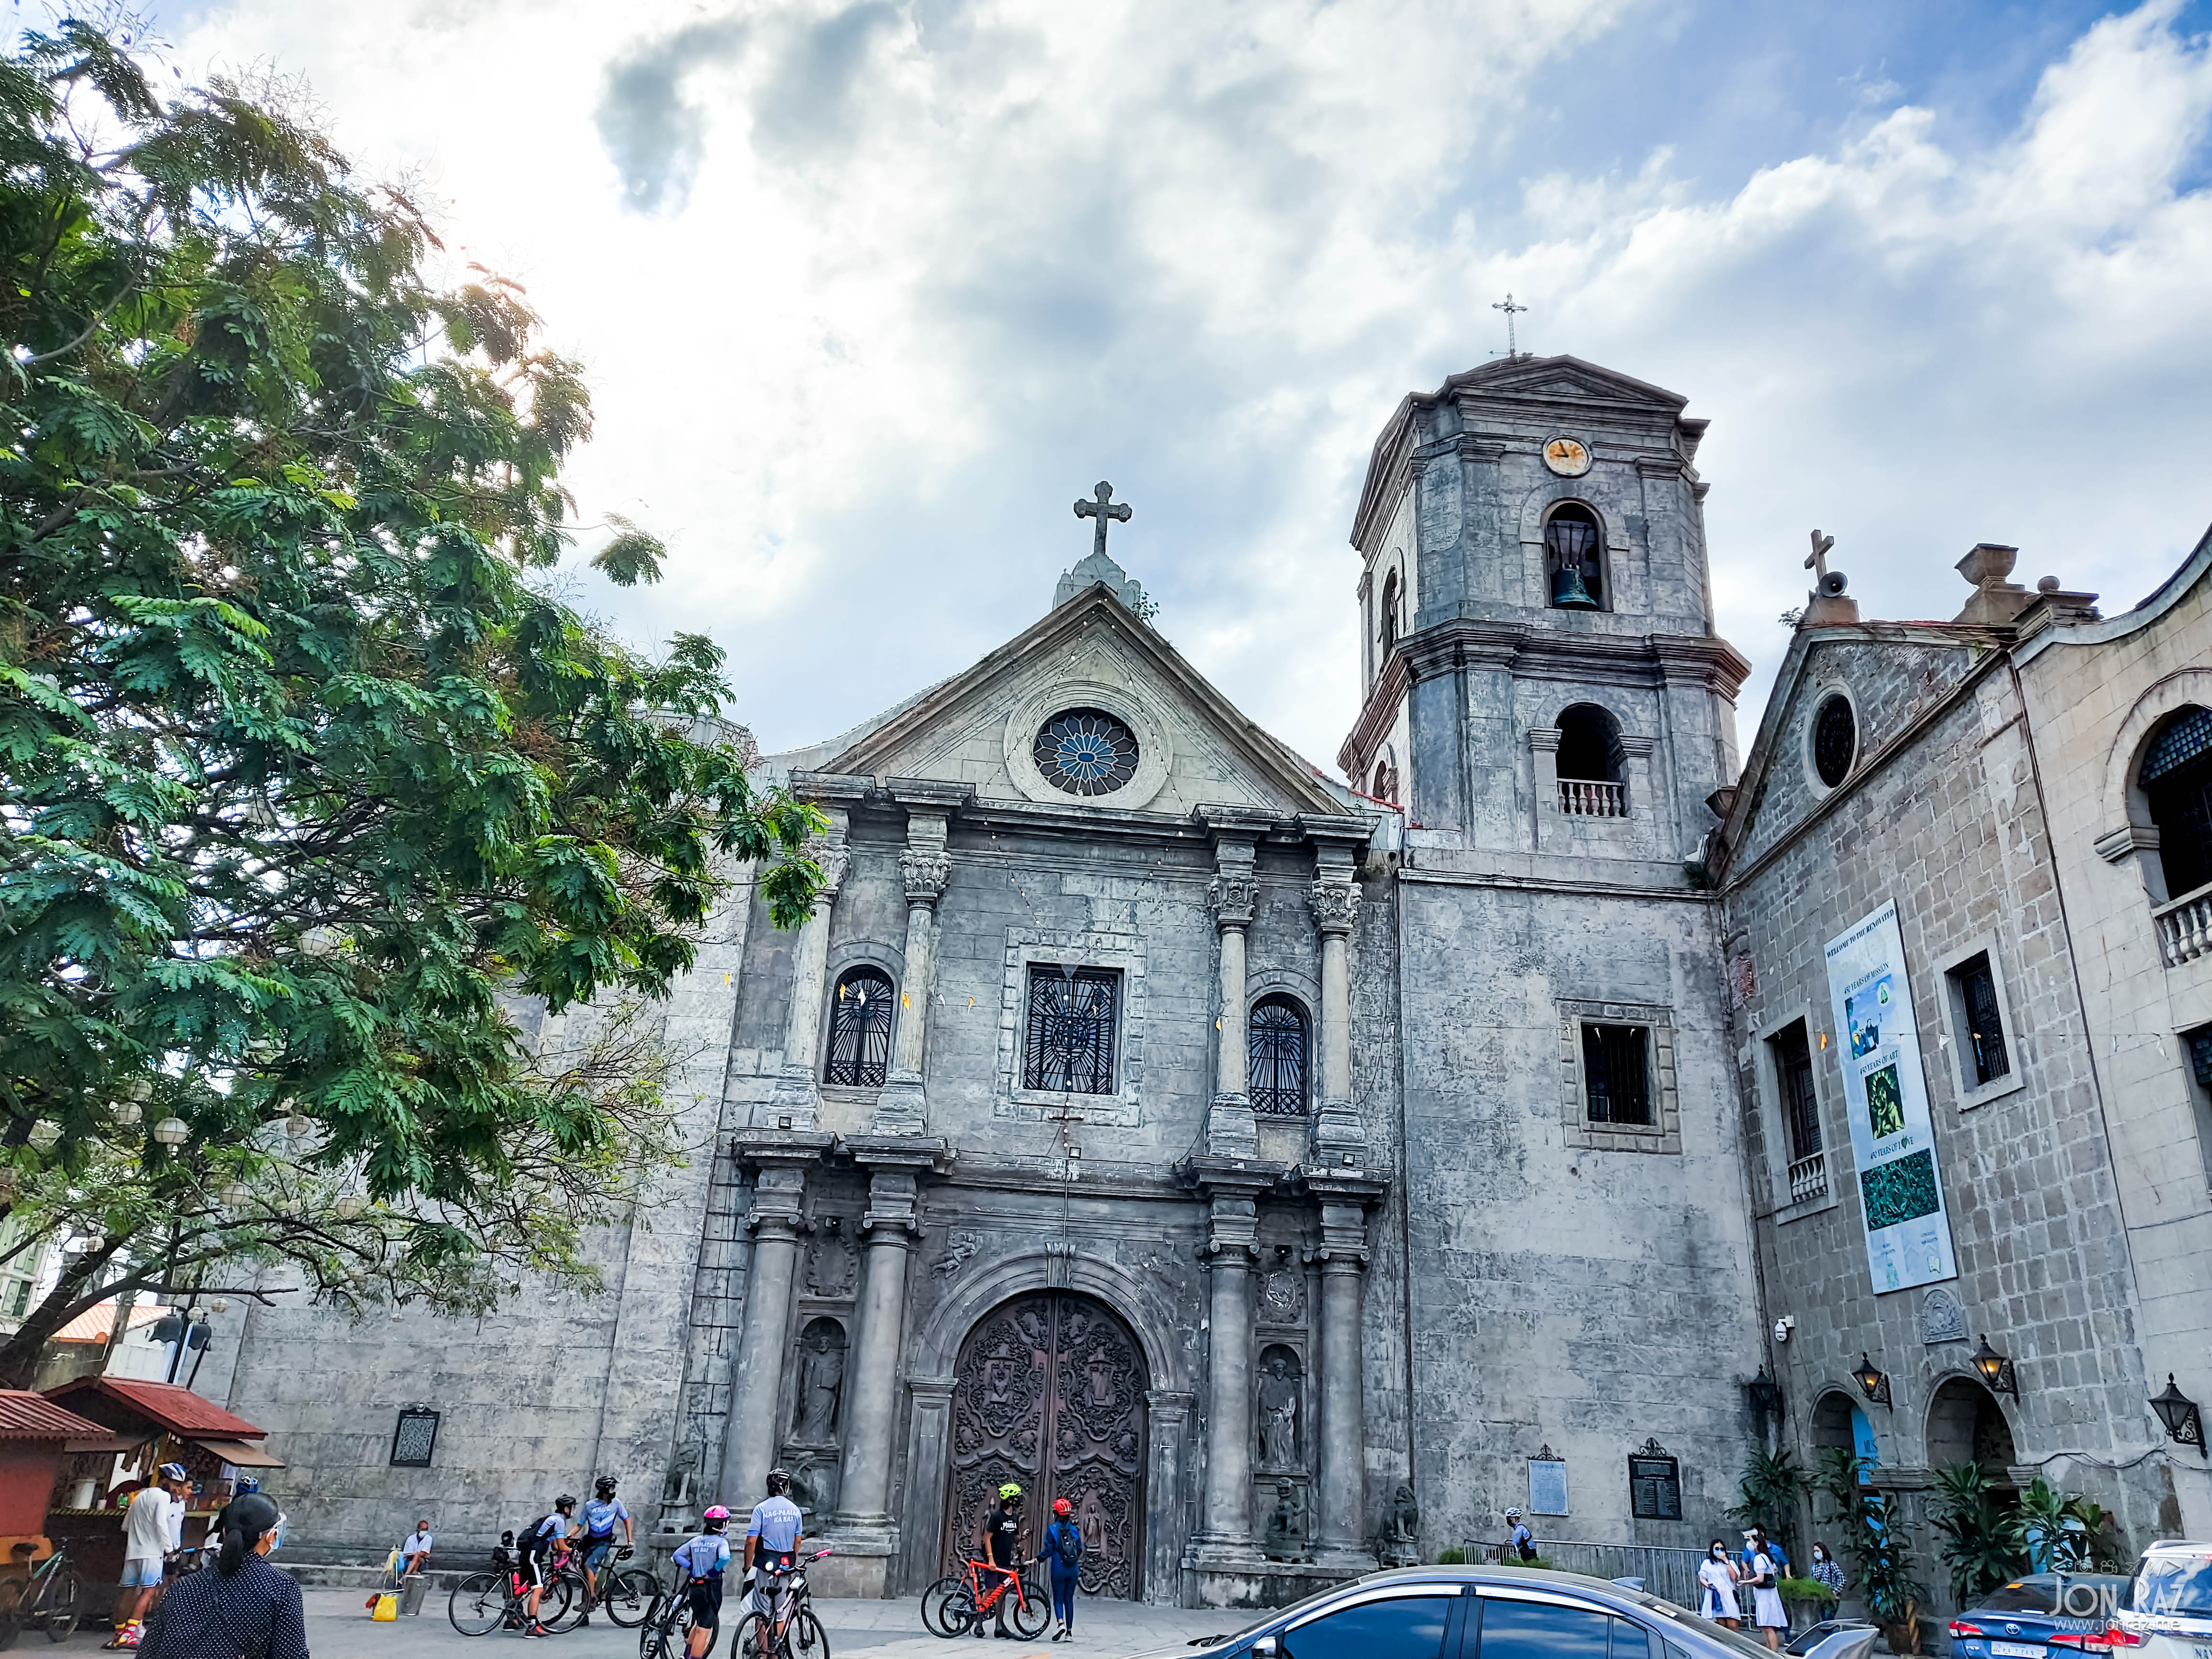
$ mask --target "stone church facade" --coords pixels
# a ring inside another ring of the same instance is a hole
[[[2144,1212],[2121,1159],[2094,1152],[2095,1072],[2081,1035],[2142,1014],[2150,968],[2089,996],[2053,977],[2081,923],[2051,895],[2144,855],[2156,827],[2068,804],[2100,836],[2094,870],[1959,764],[1958,744],[2009,741],[1994,678],[2076,720],[2087,599],[2044,595],[2041,633],[2015,615],[1929,635],[1808,617],[1740,787],[1734,701],[1748,665],[1714,632],[1696,453],[1704,428],[1676,395],[1571,358],[1513,358],[1404,400],[1377,440],[1356,520],[1364,696],[1334,783],[1246,720],[1176,650],[1101,539],[1036,623],[981,662],[850,732],[763,764],[825,810],[824,890],[803,928],[778,933],[740,875],[662,1018],[694,1156],[638,1217],[607,1217],[604,1295],[529,1297],[468,1328],[408,1316],[353,1328],[281,1299],[253,1309],[209,1372],[216,1395],[271,1431],[301,1548],[343,1559],[384,1548],[422,1512],[454,1541],[491,1538],[557,1491],[616,1473],[643,1525],[668,1535],[715,1498],[743,1510],[780,1462],[836,1551],[825,1591],[916,1592],[959,1558],[1000,1482],[1073,1501],[1092,1540],[1088,1587],[1152,1601],[1249,1605],[1498,1534],[1508,1504],[1550,1537],[1694,1548],[1712,1534],[1754,1445],[1832,1437],[1846,1347],[1904,1340],[1906,1298],[1871,1293],[1835,1128],[1820,1205],[1778,1141],[1762,1056],[1791,1017],[1819,1024],[1808,975],[1836,916],[1912,882],[1948,930],[1907,944],[1953,955],[1986,936],[2035,1026],[2032,1085],[1955,1133],[2033,1109],[2036,1164],[2014,1169],[1996,1135],[1969,1182],[1949,1151],[1962,1298],[1978,1314],[2053,1287],[2063,1307],[2002,1322],[2024,1375],[2051,1356],[2052,1388],[2019,1424],[2013,1455],[2140,1410],[2146,1355],[2203,1373],[2203,1237]],[[1940,828],[1888,844],[1889,796],[1803,789],[1785,765],[1812,677],[1853,690],[1897,777],[1970,795],[1991,826],[1972,904],[1945,896],[1960,849]],[[2165,1250],[2197,1291],[2152,1309],[2130,1250]],[[2147,1475],[2110,1481],[2139,1538],[2174,1491]],[[2202,583],[2154,624],[2203,661]],[[396,1413],[438,1413],[428,1464],[394,1462]],[[2142,1140],[2198,1133],[2194,1096]],[[2181,1089],[2185,1047],[2137,1066]],[[1926,1474],[1920,1441],[1882,1461]]]

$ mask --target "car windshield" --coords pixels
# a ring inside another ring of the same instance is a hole
[[[2146,1556],[2138,1566],[2125,1602],[2129,1610],[2149,1615],[2212,1618],[2212,1556],[2160,1554]]]

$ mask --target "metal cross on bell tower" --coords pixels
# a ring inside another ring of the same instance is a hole
[[[1517,357],[1517,343],[1515,320],[1517,314],[1526,313],[1529,307],[1516,303],[1510,290],[1504,301],[1493,303],[1492,308],[1505,313],[1509,331],[1509,348],[1507,355],[1509,362]]]
[[[1095,499],[1079,499],[1073,505],[1076,516],[1095,519],[1094,553],[1102,558],[1105,556],[1109,521],[1117,520],[1126,522],[1133,516],[1133,509],[1127,502],[1112,502],[1112,487],[1109,482],[1102,481],[1096,486]]]

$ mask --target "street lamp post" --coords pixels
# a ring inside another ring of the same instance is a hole
[[[2017,1401],[2020,1397],[2014,1365],[2010,1358],[1992,1349],[1984,1334],[1976,1352],[1970,1358],[1992,1393],[2008,1394]]]
[[[1890,1408],[1893,1405],[1890,1383],[1887,1375],[1872,1363],[1869,1357],[1863,1351],[1862,1365],[1852,1373],[1855,1381],[1869,1401]]]
[[[2208,1455],[2200,1410],[2197,1403],[2179,1393],[2173,1373],[2169,1373],[2167,1386],[2160,1395],[2151,1397],[2149,1403],[2170,1438],[2178,1444],[2196,1446],[2202,1458]]]

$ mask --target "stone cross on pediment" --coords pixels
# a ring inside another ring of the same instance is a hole
[[[1804,568],[1815,571],[1816,585],[1827,575],[1826,556],[1835,544],[1835,538],[1825,534],[1817,528],[1809,532],[1812,550],[1804,562]]]
[[[1133,508],[1127,503],[1111,501],[1112,488],[1109,483],[1102,480],[1096,487],[1093,498],[1079,499],[1073,503],[1073,512],[1077,516],[1095,519],[1094,556],[1105,557],[1109,522],[1113,520],[1127,521],[1133,516]]]

